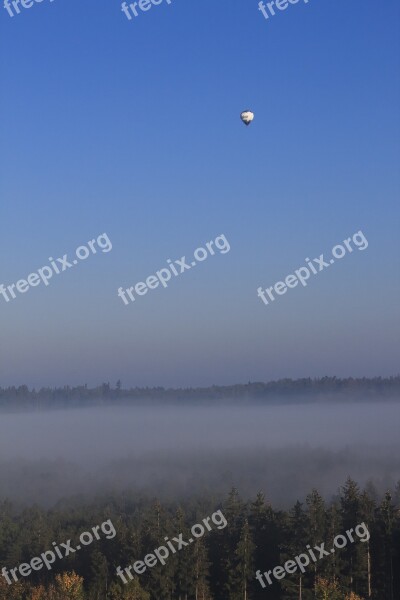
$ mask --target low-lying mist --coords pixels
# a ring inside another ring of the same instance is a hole
[[[302,498],[315,486],[327,498],[333,496],[349,475],[363,485],[370,479],[381,492],[400,479],[400,404],[386,402],[378,405],[373,403],[305,404],[261,407],[257,405],[213,407],[114,407],[0,415],[0,498],[6,497],[24,504],[38,503],[49,506],[61,499],[76,495],[90,497],[97,494],[132,490],[157,496],[175,498],[203,492],[217,496],[225,494],[234,484],[246,498],[262,489],[273,503],[285,507]]]

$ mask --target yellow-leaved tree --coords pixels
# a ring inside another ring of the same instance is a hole
[[[74,572],[66,572],[61,574],[56,575],[55,582],[55,600],[84,600],[83,579]]]
[[[48,600],[49,597],[45,589],[42,585],[35,587],[31,589],[28,596],[29,600]]]
[[[3,577],[0,577],[0,600],[20,600],[25,596],[23,596],[25,588],[23,584],[19,582],[15,582],[8,584]]]
[[[349,594],[342,591],[338,582],[329,580],[324,578],[318,578],[316,582],[316,600],[365,600],[353,592]]]
[[[316,600],[344,600],[343,596],[343,592],[341,592],[339,585],[336,581],[330,581],[324,578],[317,578],[315,592],[316,590]]]

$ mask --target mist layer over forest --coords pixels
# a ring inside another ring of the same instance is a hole
[[[400,404],[387,402],[379,405],[370,402],[326,405],[306,404],[261,407],[257,405],[212,407],[125,407],[66,410],[19,414],[2,414],[0,420],[0,495],[25,504],[36,502],[49,506],[61,499],[76,495],[91,497],[97,494],[132,490],[161,497],[177,498],[204,492],[215,496],[224,494],[233,486],[237,486],[245,497],[262,490],[273,503],[285,507],[304,497],[314,486],[329,499],[349,475],[362,484],[372,481],[380,492],[400,479]]]

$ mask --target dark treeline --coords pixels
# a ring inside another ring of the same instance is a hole
[[[316,489],[302,503],[298,502],[290,511],[275,510],[260,492],[252,501],[243,502],[235,489],[221,504],[212,498],[196,497],[180,505],[139,498],[130,493],[99,499],[88,506],[69,499],[48,512],[35,507],[19,510],[7,501],[0,502],[0,567],[13,568],[53,548],[52,542],[65,542],[70,539],[75,548],[81,533],[110,519],[117,534],[111,539],[101,538],[70,556],[56,561],[51,572],[44,568],[10,585],[0,576],[0,600],[339,600],[399,600],[400,593],[400,481],[395,490],[379,498],[372,486],[362,491],[349,477],[336,499],[326,504]],[[296,572],[263,589],[255,578],[256,571],[266,572],[306,551],[307,544],[313,547],[324,542],[328,549],[332,548],[334,537],[364,522],[370,533],[370,539],[356,537],[354,542],[310,565],[303,574]],[[215,526],[191,544],[167,558],[166,564],[150,568],[125,586],[116,575],[116,567],[124,568],[145,557],[155,549],[182,533],[185,541],[191,537],[190,528],[220,509],[228,524],[220,530]]]
[[[267,402],[344,401],[392,400],[400,398],[400,376],[386,378],[350,378],[342,379],[334,377],[293,379],[284,379],[267,383],[259,382],[226,386],[214,386],[206,388],[173,388],[153,387],[123,389],[119,380],[113,388],[108,382],[92,389],[85,385],[73,387],[30,389],[25,385],[17,387],[0,388],[0,408],[16,411],[30,409],[40,410],[55,408],[83,407],[113,403],[128,405],[140,402],[148,402],[166,403],[171,402],[200,403],[214,403],[220,401],[256,402],[263,403]]]

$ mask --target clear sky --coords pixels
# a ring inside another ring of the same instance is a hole
[[[49,257],[73,256],[77,247],[105,232],[114,246],[51,279],[50,285],[33,287],[8,303],[0,295],[0,385],[25,384],[32,386],[111,382],[121,379],[124,385],[198,386],[305,376],[368,376],[398,374],[400,282],[399,277],[399,34],[400,10],[399,0],[302,1],[266,20],[253,0],[166,0],[129,21],[122,13],[119,0],[45,0],[12,16],[0,5],[0,284],[11,285],[49,263]],[[361,229],[370,244],[365,251],[354,251],[311,279],[307,287],[297,286],[266,306],[257,295],[257,287],[267,288],[305,264],[305,257],[318,257]],[[210,257],[196,267],[125,306],[116,290],[134,285],[183,255],[193,257],[193,250],[222,234],[228,239],[231,251]],[[239,113],[249,107],[256,115],[249,128],[240,123]]]

